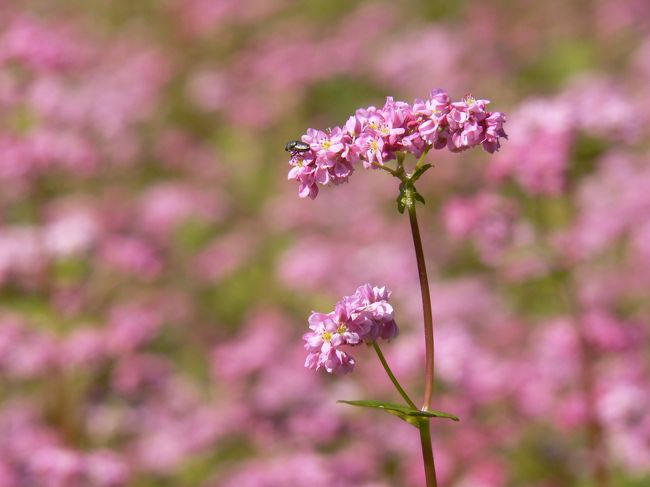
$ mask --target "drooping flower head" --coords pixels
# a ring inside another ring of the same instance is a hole
[[[441,89],[435,89],[426,100],[417,100],[411,104],[388,97],[384,106],[379,108],[373,106],[359,109],[349,118],[344,127],[334,127],[325,131],[310,128],[300,139],[309,146],[309,150],[292,154],[288,179],[299,181],[299,197],[313,199],[318,195],[319,186],[336,185],[346,182],[354,169],[354,165],[360,162],[364,168],[376,168],[396,158],[398,153],[410,153],[419,158],[426,150],[447,148],[453,152],[459,152],[480,145],[491,154],[500,148],[500,138],[508,138],[503,128],[506,119],[504,113],[485,110],[490,101],[468,95],[458,102],[452,102],[447,92]]]
[[[304,366],[318,370],[322,368],[331,373],[346,373],[351,371],[355,364],[355,359],[341,348],[345,346],[355,346],[364,342],[371,343],[379,338],[390,339],[397,336],[398,331],[394,316],[393,308],[388,302],[391,293],[384,287],[373,287],[369,283],[357,288],[354,294],[342,298],[336,305],[333,311],[326,314],[313,311],[308,320],[310,331],[303,336],[304,346],[308,353]]]

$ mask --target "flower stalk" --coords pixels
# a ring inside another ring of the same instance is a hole
[[[393,373],[386,360],[380,347],[376,341],[372,343],[372,345],[385,371],[398,392],[409,406],[416,409],[416,405],[415,404],[403,388]]]
[[[431,408],[431,401],[433,393],[434,377],[434,347],[433,322],[430,293],[425,260],[415,205],[415,200],[407,205],[411,230],[417,263],[423,310],[426,360],[425,361],[425,389],[422,410],[427,410]]]
[[[419,428],[425,474],[426,484],[427,487],[438,487],[435,467],[430,432],[429,420],[424,420],[420,422]]]
[[[397,199],[398,209],[402,214],[405,209],[408,213],[417,265],[422,302],[425,346],[425,387],[423,403],[420,409],[427,412],[431,407],[435,377],[434,358],[435,354],[433,320],[430,292],[426,265],[416,209],[417,200],[424,203],[424,199],[417,191],[414,184],[432,165],[425,164],[427,149],[418,159],[414,171],[410,174],[406,174],[403,166],[404,154],[397,154],[397,169],[388,171],[400,180],[400,194]],[[427,487],[437,487],[437,481],[431,441],[429,420],[422,420],[419,424],[420,437],[424,464]],[[414,406],[409,397],[409,405]]]
[[[414,180],[430,167],[423,165],[426,154],[425,152],[419,159],[414,173],[409,177],[404,178],[402,184],[409,188],[406,192],[404,202],[408,213],[414,248],[417,264],[422,303],[425,344],[425,389],[422,410],[427,412],[431,407],[434,384],[434,359],[435,351],[434,342],[433,321],[430,292],[422,241],[416,211],[416,200],[423,200],[418,194],[413,185]],[[419,428],[426,482],[427,487],[437,487],[437,480],[430,431],[429,421],[420,421]]]

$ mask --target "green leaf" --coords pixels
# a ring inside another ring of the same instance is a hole
[[[432,165],[430,164],[426,164],[414,171],[414,173],[410,176],[409,180],[413,183],[419,179],[428,169],[432,167]]]
[[[405,209],[414,206],[416,201],[418,201],[425,205],[425,200],[417,191],[413,184],[413,180],[411,179],[402,182],[399,186],[400,193],[396,200],[399,213],[404,213]],[[419,169],[413,174],[421,174],[427,167],[431,167],[431,165],[427,165]]]
[[[384,410],[386,412],[397,416],[416,427],[419,427],[419,423],[425,418],[429,418],[436,417],[450,419],[454,421],[459,421],[458,417],[454,415],[440,411],[430,410],[425,411],[394,403],[372,400],[338,400],[337,402],[359,407],[364,407]]]

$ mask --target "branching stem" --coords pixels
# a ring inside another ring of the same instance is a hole
[[[400,178],[400,175],[398,171],[391,168],[385,165],[381,164],[378,163],[378,162],[374,162],[373,161],[372,166],[385,171],[389,173],[393,176],[399,178]]]

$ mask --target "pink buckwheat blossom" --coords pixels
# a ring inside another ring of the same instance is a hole
[[[383,108],[370,107],[358,110],[349,118],[344,127],[334,127],[325,131],[310,128],[300,139],[311,147],[306,152],[292,152],[288,179],[299,182],[299,197],[313,199],[318,195],[319,185],[336,185],[346,182],[353,171],[353,164],[360,161],[365,169],[384,165],[388,161],[396,159],[398,153],[410,153],[419,158],[429,148],[440,149],[447,148],[452,152],[459,152],[480,145],[488,152],[493,153],[500,148],[500,138],[508,138],[502,126],[506,121],[504,113],[486,111],[487,100],[476,99],[469,94],[459,102],[453,102],[446,91],[438,89],[431,92],[429,99],[416,101],[413,105],[388,97]]]
[[[303,337],[305,349],[309,352],[304,367],[316,369],[324,368],[328,373],[346,373],[351,371],[355,364],[354,358],[339,348],[345,345],[355,346],[363,342],[370,343],[374,342],[377,338],[390,339],[397,336],[398,330],[394,318],[394,309],[388,302],[391,293],[384,287],[374,287],[369,284],[359,286],[353,295],[343,297],[336,305],[334,311],[326,314],[313,311],[309,319],[309,327],[312,331],[306,333]]]

